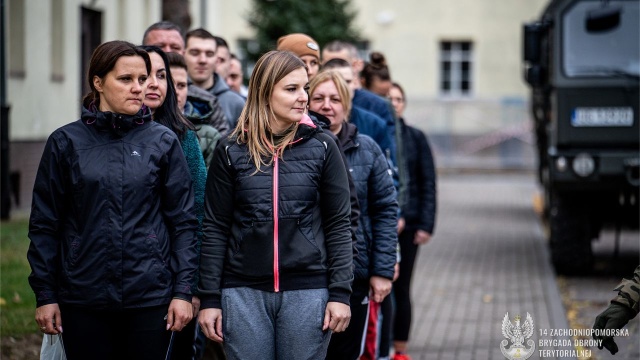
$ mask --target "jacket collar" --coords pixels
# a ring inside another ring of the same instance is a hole
[[[121,137],[125,135],[130,130],[143,125],[152,120],[150,109],[144,105],[142,107],[135,115],[126,115],[107,111],[105,112],[97,110],[96,104],[92,102],[88,107],[83,107],[81,119],[85,125],[94,127],[100,131],[107,131]]]
[[[357,127],[353,124],[349,123],[345,121],[342,125],[340,132],[336,135],[344,152],[352,148],[360,146],[357,140],[358,131]]]
[[[292,143],[296,143],[300,141],[305,140],[311,137],[315,134],[323,131],[321,127],[316,125],[310,117],[306,114],[304,114],[302,119],[299,124],[296,133],[295,139]]]

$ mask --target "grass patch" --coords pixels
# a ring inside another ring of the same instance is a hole
[[[28,231],[28,220],[3,221],[0,225],[0,333],[1,337],[10,336],[19,336],[39,331],[35,322],[35,296],[28,283],[28,277],[30,270],[26,255],[29,246]]]

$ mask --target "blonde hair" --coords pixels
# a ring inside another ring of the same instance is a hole
[[[328,81],[333,81],[337,89],[340,99],[342,105],[344,110],[345,116],[345,121],[347,121],[351,110],[351,98],[350,89],[340,72],[336,70],[331,69],[329,70],[324,70],[317,74],[314,78],[309,85],[309,94],[311,98],[316,88],[321,84]]]
[[[292,71],[302,68],[306,70],[305,64],[296,55],[287,51],[270,51],[262,56],[257,62],[249,80],[247,100],[232,135],[236,137],[239,144],[245,143],[249,150],[250,158],[256,166],[256,172],[260,171],[261,165],[270,166],[273,161],[274,155],[282,157],[282,150],[292,142],[298,127],[298,123],[293,124],[284,134],[285,135],[275,142],[270,121],[276,117],[270,105],[270,101],[275,85]]]

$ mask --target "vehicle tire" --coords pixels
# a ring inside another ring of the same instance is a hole
[[[591,245],[591,232],[589,226],[589,217],[586,210],[586,205],[569,196],[553,193],[551,197],[552,202],[549,219],[550,243],[552,262],[558,274],[569,275],[579,275],[588,273],[592,270],[593,262],[593,257]]]

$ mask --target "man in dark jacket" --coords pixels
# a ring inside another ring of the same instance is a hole
[[[192,84],[211,93],[217,97],[228,121],[231,128],[234,128],[244,107],[245,99],[241,96],[230,89],[223,78],[215,72],[217,60],[216,54],[217,48],[216,38],[209,32],[202,28],[189,31],[186,35],[186,49],[185,58],[188,68],[189,76]]]

